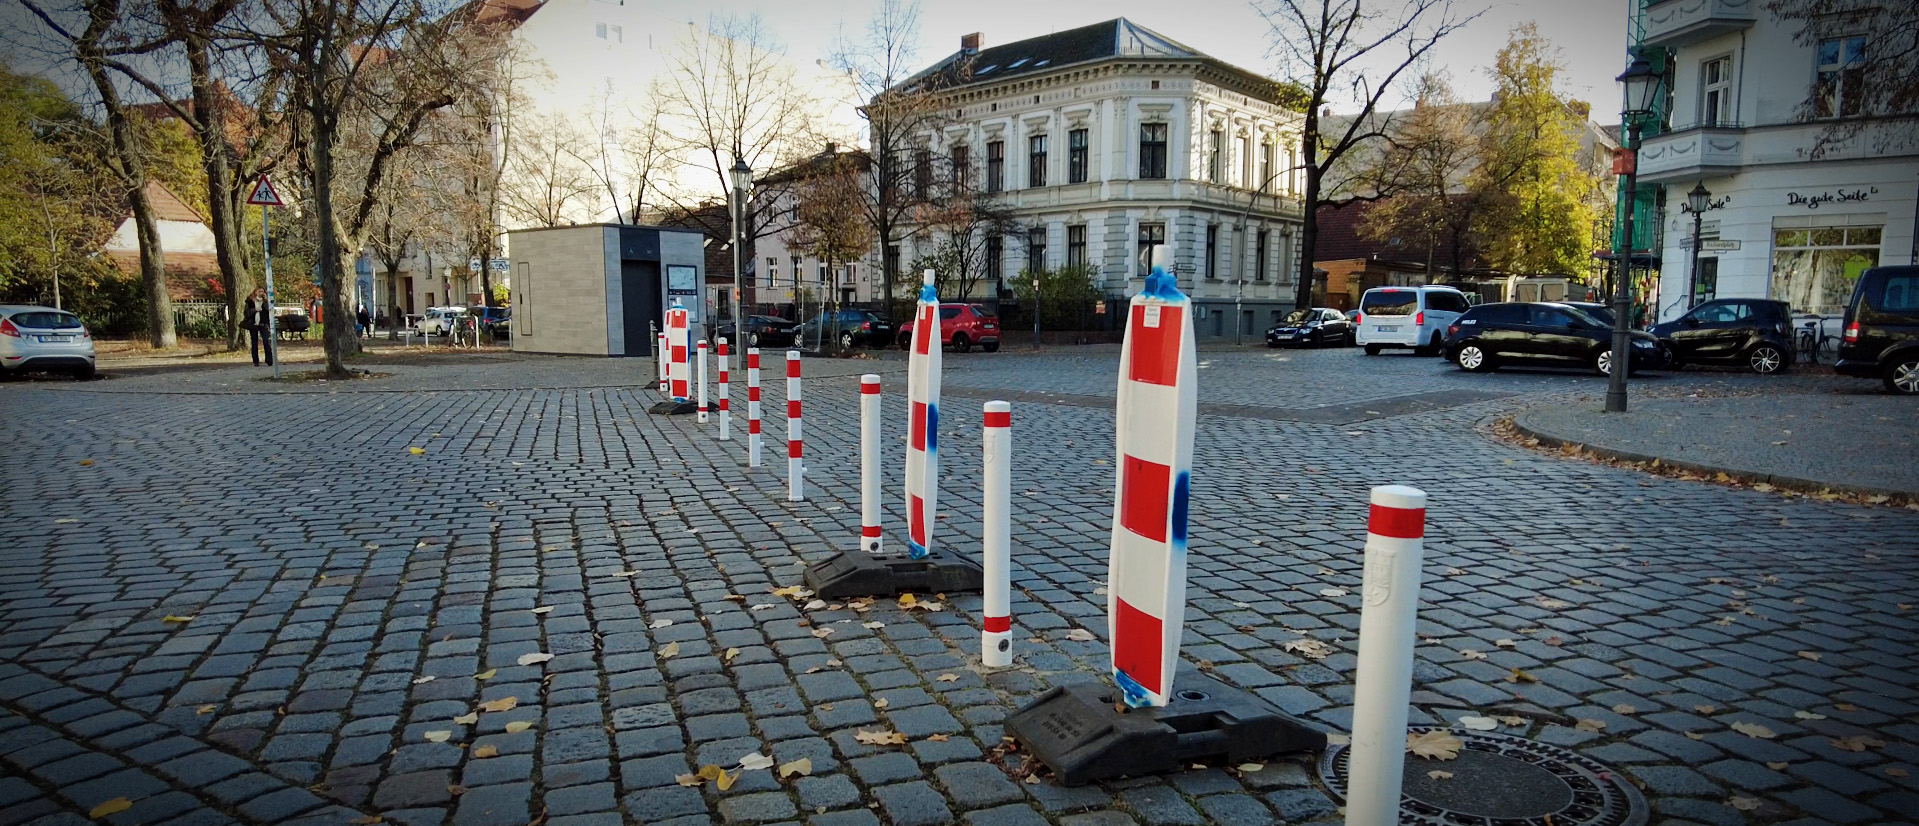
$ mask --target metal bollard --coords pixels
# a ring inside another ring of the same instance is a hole
[[[761,410],[760,355],[757,347],[748,347],[747,354],[748,399],[748,426],[749,430],[748,447],[749,468],[761,467]]]
[[[1347,826],[1393,826],[1399,822],[1417,606],[1421,582],[1426,493],[1414,488],[1395,485],[1373,487],[1364,563],[1362,609],[1354,701],[1349,790],[1347,796]]]
[[[709,418],[706,389],[706,381],[708,362],[708,344],[704,341],[700,341],[697,346],[697,423],[707,423]]]
[[[984,404],[982,561],[984,571],[982,645],[982,659],[985,667],[1011,666],[1010,581],[1010,404],[1003,401],[990,401]]]
[[[669,367],[670,361],[669,338],[663,330],[657,334],[657,346],[658,391],[663,394],[669,392]]]
[[[869,553],[879,554],[883,547],[881,498],[882,494],[881,467],[882,442],[881,431],[881,377],[875,374],[861,375],[860,429],[861,441],[861,548]]]
[[[786,355],[787,363],[787,382],[788,466],[789,484],[788,501],[803,501],[803,442],[801,412],[801,372],[800,353],[796,350],[789,350]]]
[[[718,396],[717,405],[719,421],[719,440],[724,441],[730,440],[729,375],[728,367],[729,361],[728,339],[722,337],[717,340],[718,371]]]

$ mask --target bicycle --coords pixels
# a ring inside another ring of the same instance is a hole
[[[1815,317],[1805,320],[1797,332],[1795,348],[1800,361],[1818,364],[1823,356],[1828,363],[1836,363],[1840,337],[1827,335],[1824,329],[1823,320]]]

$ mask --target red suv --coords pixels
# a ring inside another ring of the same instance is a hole
[[[1000,337],[998,318],[982,304],[940,304],[942,344],[951,346],[959,352],[967,352],[975,343],[987,352],[994,352],[999,349]],[[914,321],[906,321],[900,328],[899,342],[902,347],[910,346]]]

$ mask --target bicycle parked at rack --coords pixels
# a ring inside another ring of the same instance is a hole
[[[1795,336],[1795,346],[1799,362],[1818,364],[1822,362],[1829,364],[1837,362],[1840,337],[1825,334],[1823,319],[1815,317],[1802,320]]]

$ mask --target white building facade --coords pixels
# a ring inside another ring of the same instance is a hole
[[[1870,39],[1864,30],[1803,44],[1795,41],[1798,24],[1776,21],[1758,0],[1664,0],[1645,9],[1645,45],[1672,49],[1671,131],[1644,141],[1638,157],[1639,184],[1664,186],[1662,270],[1657,300],[1659,320],[1674,319],[1700,300],[1718,297],[1768,298],[1787,302],[1793,310],[1831,315],[1842,313],[1859,272],[1873,265],[1915,263],[1915,204],[1919,202],[1919,141],[1898,138],[1887,130],[1911,128],[1876,120],[1850,86],[1860,82],[1862,55]],[[1703,214],[1698,271],[1692,265],[1693,217],[1681,209],[1694,185],[1702,184],[1722,206]],[[1832,126],[1855,121],[1859,134],[1816,151]]]

